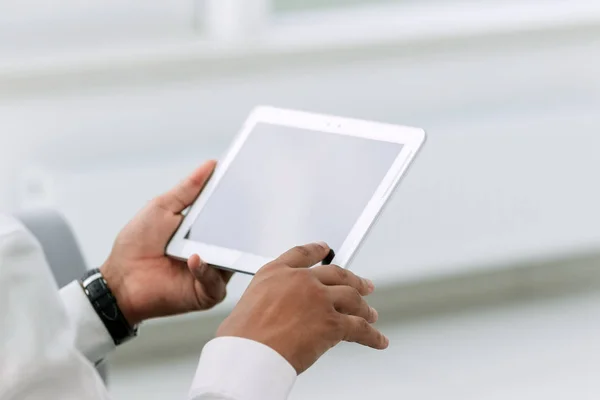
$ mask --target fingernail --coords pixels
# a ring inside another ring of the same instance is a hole
[[[329,246],[324,242],[322,241],[315,243],[327,250],[329,250]]]
[[[389,345],[389,340],[385,335],[384,337],[384,348],[387,348]]]
[[[371,312],[372,319],[371,323],[373,323],[377,322],[379,316],[377,311],[372,307],[370,308]]]
[[[200,257],[198,265],[191,269],[193,274],[197,279],[201,279],[205,274],[208,267],[208,266]]]
[[[369,290],[369,293],[372,293],[374,291],[375,287],[373,282],[369,279],[365,279],[366,282]]]

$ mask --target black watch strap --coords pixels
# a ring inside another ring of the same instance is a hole
[[[137,335],[137,326],[131,327],[124,315],[118,306],[117,301],[107,284],[99,269],[94,269],[89,271],[81,278],[80,283],[90,302],[110,334],[115,344],[118,345]]]

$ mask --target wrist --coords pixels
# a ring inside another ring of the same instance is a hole
[[[89,271],[81,278],[79,282],[83,290],[99,318],[105,326],[114,341],[115,345],[119,345],[137,335],[137,325],[131,325],[126,318],[118,304],[116,299],[102,273],[99,269],[94,269]]]
[[[115,298],[118,306],[130,326],[134,326],[142,322],[142,318],[135,312],[135,308],[131,299],[130,291],[126,283],[126,275],[120,273],[121,268],[115,265],[108,259],[99,269],[110,290]]]

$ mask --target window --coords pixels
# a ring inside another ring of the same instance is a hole
[[[387,3],[401,0],[323,0],[272,0],[272,10],[276,13],[284,13],[309,10],[312,11],[325,10],[346,7],[360,5],[368,5],[376,3]]]
[[[208,47],[227,42],[241,42],[257,33],[257,39],[252,44],[287,50],[295,46],[319,46],[325,43],[344,46],[377,41],[427,39],[458,35],[475,35],[498,31],[530,30],[539,27],[573,25],[588,21],[597,21],[600,17],[600,10],[597,0],[574,0],[568,3],[561,0],[331,0],[179,0],[159,1],[137,0],[56,0],[49,2],[34,0],[0,1],[0,68],[16,57],[18,65],[30,55],[56,58],[67,52],[63,59],[70,63],[70,56],[81,57],[99,54],[98,50],[122,54],[132,49],[146,54],[163,52],[169,57],[169,50],[205,52]]]
[[[21,0],[17,2],[0,2],[0,55],[21,56],[30,53],[51,53],[64,50],[100,48],[120,46],[137,43],[172,40],[195,37],[201,34],[201,19],[195,18],[202,2],[191,0],[150,1],[140,0],[105,0],[99,1],[57,0],[50,2],[44,2],[37,0]]]

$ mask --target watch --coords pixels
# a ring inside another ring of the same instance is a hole
[[[138,325],[131,326],[120,309],[115,298],[102,274],[99,269],[94,269],[87,272],[79,281],[92,306],[103,323],[114,341],[115,345],[119,345],[136,336],[138,331]]]

